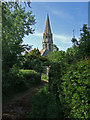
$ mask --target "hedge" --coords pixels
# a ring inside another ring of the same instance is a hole
[[[21,69],[21,70],[15,67],[14,67],[7,73],[6,74],[3,70],[2,79],[3,77],[2,84],[2,88],[3,96],[12,96],[12,95],[22,91],[28,90],[27,89],[36,85],[40,84],[41,80],[41,76],[40,73],[38,73],[33,70],[25,70]]]
[[[78,118],[81,119],[81,118],[85,119],[89,118],[89,104],[90,96],[89,98],[90,90],[90,81],[89,83],[90,75],[90,59],[84,59],[86,60],[82,60],[76,63],[74,63],[69,67],[67,68],[66,66],[66,70],[64,69],[63,68],[62,64],[56,63],[52,64],[50,68],[49,75],[49,90],[55,94],[56,95],[56,99],[59,103],[62,109],[63,114],[64,112],[64,117],[67,118],[71,118],[69,119],[76,118],[74,119]]]
[[[41,82],[41,74],[33,70],[25,70],[21,69],[20,71],[22,74],[26,82],[30,84],[37,85]]]
[[[58,119],[63,118],[63,114],[61,110],[61,107],[58,106],[56,101],[55,99],[55,95],[52,93],[48,91],[48,86],[45,86],[45,87],[41,89],[33,96],[32,101],[31,107],[29,113],[27,113],[27,118],[32,119],[51,119],[55,120],[53,119],[57,119],[60,120]]]
[[[71,65],[67,72],[62,78],[63,82],[62,83],[59,87],[60,91],[59,90],[60,99],[62,99],[63,109],[64,112],[66,117],[71,118],[77,118],[81,119],[81,118],[85,119],[89,118],[89,104],[90,96],[89,98],[90,91],[89,93],[90,89],[89,90],[90,86],[90,81],[89,83],[90,77],[90,60],[83,60],[75,64]]]

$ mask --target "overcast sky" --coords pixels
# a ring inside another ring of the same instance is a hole
[[[73,45],[72,44],[71,40],[73,35],[73,29],[75,30],[75,34],[76,38],[79,38],[80,32],[81,27],[82,29],[83,24],[88,24],[88,2],[32,2],[31,4],[31,8],[27,7],[26,8],[27,12],[28,11],[32,10],[35,15],[36,22],[38,22],[32,27],[35,28],[35,33],[31,35],[31,34],[27,36],[23,39],[25,44],[33,45],[33,48],[37,48],[38,47],[40,51],[42,48],[42,43],[43,35],[45,27],[47,15],[48,12],[50,22],[51,30],[51,31],[53,35],[53,43],[57,45],[59,48],[59,50],[65,50]]]

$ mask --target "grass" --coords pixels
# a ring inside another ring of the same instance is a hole
[[[42,73],[41,76],[41,80],[48,82],[48,76],[46,74]]]

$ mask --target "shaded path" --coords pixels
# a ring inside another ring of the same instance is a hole
[[[21,119],[26,117],[25,116],[30,110],[31,103],[30,105],[31,101],[31,100],[34,94],[40,89],[44,87],[47,82],[45,81],[41,81],[43,82],[39,85],[26,91],[23,93],[16,94],[13,98],[8,98],[8,101],[7,99],[3,105],[3,111],[2,118],[3,116],[2,120],[7,120],[8,119],[9,120],[14,120],[19,119],[23,120]]]

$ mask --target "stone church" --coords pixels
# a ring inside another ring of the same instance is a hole
[[[43,34],[42,48],[43,48],[40,52],[42,56],[46,56],[51,52],[53,51],[53,40],[50,26],[49,17],[47,14],[46,27],[45,25],[45,30]]]

